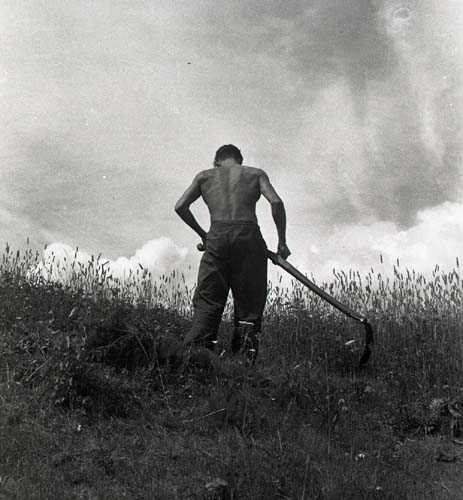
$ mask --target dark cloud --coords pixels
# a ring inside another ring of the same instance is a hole
[[[212,22],[208,40],[217,40],[213,46],[227,54],[232,50],[265,58],[274,58],[297,86],[293,99],[284,101],[287,106],[310,107],[326,89],[340,81],[347,86],[356,121],[354,125],[363,149],[358,160],[367,162],[354,187],[357,193],[350,193],[348,188],[335,189],[336,199],[325,201],[334,220],[359,220],[367,214],[381,220],[392,220],[404,226],[413,224],[417,210],[456,199],[461,177],[461,145],[458,141],[460,115],[454,89],[461,88],[461,66],[448,69],[448,51],[458,42],[450,39],[439,47],[432,43],[436,15],[445,24],[447,14],[428,1],[402,0],[313,0],[282,2],[253,2],[247,5],[230,3],[225,10],[218,9],[208,13]],[[441,83],[446,71],[450,71],[451,88],[443,88]],[[367,141],[361,137],[367,128],[375,140]],[[337,159],[333,158],[330,169],[336,174]],[[356,209],[353,197],[362,200]],[[353,169],[353,175],[358,175],[358,169]],[[297,114],[293,107],[293,121]]]
[[[440,88],[442,61],[446,55],[425,49],[429,32],[426,21],[429,8],[425,2],[405,1],[334,0],[313,3],[304,21],[298,21],[298,28],[304,35],[298,45],[293,47],[292,67],[305,72],[308,92],[319,92],[333,80],[343,79],[348,83],[356,114],[359,134],[366,125],[367,115],[380,114],[375,120],[375,141],[373,145],[365,143],[364,150],[368,168],[358,180],[357,186],[363,199],[363,209],[381,220],[392,220],[407,226],[414,222],[417,211],[425,207],[456,199],[461,177],[461,144],[457,144],[456,133],[460,126],[455,123],[457,100],[453,110],[447,106],[436,105],[436,101],[448,101],[444,93],[453,93]],[[445,150],[442,159],[429,142],[426,131],[433,127]],[[385,100],[386,106],[374,107],[377,99]],[[332,213],[338,221],[339,213]],[[343,205],[341,199],[336,208]]]
[[[406,226],[413,224],[418,210],[457,198],[460,181],[459,147],[454,140],[456,110],[435,105],[435,100],[445,99],[438,83],[443,75],[439,72],[440,61],[445,54],[433,54],[423,48],[423,42],[429,34],[426,23],[426,3],[406,1],[372,2],[355,0],[350,2],[343,1],[325,2],[316,23],[320,28],[312,34],[317,41],[318,53],[327,52],[330,65],[314,64],[314,60],[320,62],[322,58],[310,57],[306,63],[311,72],[332,76],[336,69],[335,77],[344,77],[349,84],[360,131],[366,126],[365,119],[369,114],[380,113],[375,122],[375,143],[363,145],[368,169],[358,181],[367,210],[381,220],[392,220]],[[426,133],[432,126],[447,153],[441,158],[429,142],[429,137]],[[374,108],[374,97],[386,101],[387,107]],[[303,51],[309,51],[310,44],[297,54],[297,60],[304,61]],[[453,129],[443,134],[438,130],[443,127]]]

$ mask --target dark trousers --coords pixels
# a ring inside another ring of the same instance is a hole
[[[206,248],[199,267],[197,286],[193,298],[194,313],[193,324],[185,339],[185,344],[198,343],[212,348],[217,336],[219,326],[230,288],[234,298],[234,317],[235,327],[232,343],[232,351],[236,353],[242,349],[246,350],[254,361],[258,350],[258,335],[261,331],[263,310],[265,306],[267,290],[267,247],[257,224],[248,222],[214,222],[207,235]]]

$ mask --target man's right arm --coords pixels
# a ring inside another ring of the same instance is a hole
[[[199,173],[194,179],[192,183],[189,187],[183,194],[177,202],[175,206],[175,211],[187,225],[191,227],[200,237],[205,245],[206,236],[206,232],[199,224],[189,208],[191,204],[201,196],[200,180],[202,177],[202,173]]]
[[[267,174],[262,170],[259,177],[259,185],[261,194],[271,203],[272,216],[276,226],[278,234],[278,248],[277,252],[282,258],[286,259],[291,253],[286,244],[286,214],[284,204],[271,184]]]

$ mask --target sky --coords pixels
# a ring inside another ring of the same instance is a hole
[[[119,271],[140,261],[160,272],[198,266],[197,237],[173,212],[174,204],[198,171],[210,167],[216,148],[230,142],[241,148],[245,164],[264,168],[285,203],[288,217],[287,242],[293,253],[290,260],[305,272],[324,279],[333,267],[365,270],[378,266],[380,253],[386,266],[399,259],[423,273],[437,265],[452,267],[463,252],[462,104],[463,100],[463,3],[459,0],[264,0],[219,2],[208,0],[3,0],[0,5],[0,159],[0,243],[23,248],[28,236],[33,247],[42,249],[46,245],[64,254],[77,246],[88,254],[104,254]],[[270,248],[276,246],[276,233],[266,201],[259,202],[258,214],[263,233]],[[204,227],[208,225],[207,209],[199,202],[192,207]]]

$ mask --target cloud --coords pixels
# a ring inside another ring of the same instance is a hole
[[[269,153],[267,142],[258,151],[268,161],[292,162],[291,176],[307,170],[306,190],[310,191],[312,169],[319,170],[321,179],[318,201],[331,223],[365,221],[372,217],[382,221],[392,221],[403,227],[413,226],[418,210],[458,199],[462,173],[462,107],[463,69],[461,54],[462,34],[457,32],[455,19],[462,19],[463,8],[453,0],[445,0],[438,5],[428,0],[313,0],[304,2],[255,2],[250,8],[237,1],[225,11],[216,8],[209,13],[210,29],[208,41],[216,50],[217,44],[226,61],[229,56],[241,78],[248,78],[242,67],[252,72],[257,56],[270,67],[279,68],[280,96],[270,108],[280,115],[277,121],[280,133]],[[220,21],[224,16],[237,19],[225,26]],[[349,177],[343,184],[340,174]],[[262,117],[270,111],[259,111]]]
[[[49,279],[66,281],[72,274],[73,268],[77,270],[87,268],[91,262],[94,268],[105,269],[107,276],[111,275],[115,278],[124,279],[128,277],[130,273],[136,274],[146,270],[152,273],[154,277],[170,274],[172,271],[181,269],[188,253],[188,249],[177,246],[169,237],[161,237],[147,242],[130,257],[121,256],[114,260],[99,256],[94,256],[82,250],[60,242],[55,242],[47,246],[43,252],[43,259],[32,273],[39,274]]]
[[[108,260],[108,266],[114,275],[121,276],[129,270],[135,272],[140,265],[145,269],[152,271],[155,275],[166,274],[179,269],[182,265],[188,253],[188,249],[179,247],[170,238],[162,237],[161,238],[152,240],[144,244],[141,248],[136,250],[135,254],[131,258],[119,257],[114,261]]]
[[[445,202],[438,206],[418,211],[417,224],[405,230],[393,222],[376,221],[372,223],[335,226],[324,232],[319,230],[309,231],[296,242],[296,250],[288,260],[303,272],[315,278],[318,283],[333,280],[333,269],[347,271],[351,269],[365,275],[372,269],[385,275],[392,275],[394,266],[399,262],[402,270],[406,268],[430,276],[436,264],[446,271],[455,268],[457,258],[463,263],[463,248],[460,241],[463,230],[463,203]],[[129,276],[129,272],[141,274],[146,268],[157,279],[162,275],[168,275],[173,271],[184,272],[187,284],[193,285],[200,254],[189,252],[187,248],[181,247],[166,236],[146,242],[130,257],[119,257],[115,259],[99,258],[99,262],[111,276],[122,279]],[[63,243],[56,242],[47,246],[43,253],[42,263],[33,271],[51,279],[62,280],[70,276],[72,263],[80,264],[84,267],[97,258],[86,252]],[[291,279],[282,270],[269,264],[269,278],[274,281],[281,275],[288,284]]]
[[[460,97],[463,80],[462,65],[449,65],[452,50],[457,43],[451,38],[439,47],[429,44],[427,40],[431,37],[430,4],[411,1],[376,2],[376,7],[370,2],[326,2],[311,18],[318,29],[307,34],[308,42],[294,49],[294,54],[309,72],[316,71],[325,76],[311,105],[323,122],[328,122],[324,132],[331,126],[336,132],[338,120],[345,123],[344,144],[357,144],[355,155],[345,155],[345,149],[336,150],[336,140],[331,144],[331,135],[326,135],[328,152],[318,158],[320,167],[329,175],[335,175],[341,163],[354,183],[345,183],[345,194],[332,199],[338,209],[333,214],[333,221],[339,220],[339,212],[344,211],[353,223],[374,215],[377,220],[394,222],[404,227],[411,227],[419,210],[457,199],[462,176],[462,127],[457,118],[463,111]],[[338,115],[324,116],[324,111],[330,112],[332,108],[327,100],[336,87]],[[319,122],[312,120],[310,132],[319,126]],[[311,134],[307,134],[309,151]],[[308,81],[308,92],[314,89]],[[444,19],[439,20],[446,27]]]
[[[463,232],[463,203],[446,202],[435,207],[428,208],[418,212],[416,225],[407,229],[402,229],[394,222],[377,222],[359,225],[346,225],[333,228],[330,235],[319,237],[307,255],[305,266],[310,266],[310,270],[318,280],[331,280],[333,268],[346,271],[349,269],[358,270],[362,273],[368,273],[372,267],[384,274],[391,274],[398,258],[401,269],[409,268],[429,276],[436,264],[447,271],[456,267],[456,257],[463,263],[463,251],[461,236]],[[383,263],[379,262],[382,255]]]

